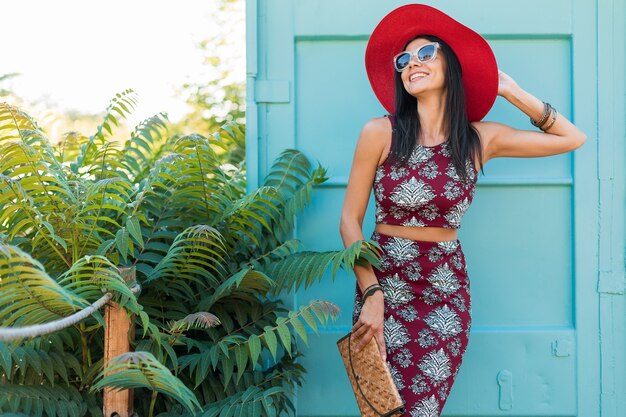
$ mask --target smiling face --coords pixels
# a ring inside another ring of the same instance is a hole
[[[425,63],[420,63],[413,56],[407,67],[402,71],[401,76],[402,81],[407,92],[415,97],[428,92],[441,94],[445,94],[446,80],[446,66],[445,57],[441,50],[438,50],[435,60]],[[407,44],[405,51],[414,51],[418,49],[422,46],[431,42],[431,41],[425,38],[416,38]]]

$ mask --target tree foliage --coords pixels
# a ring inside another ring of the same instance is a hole
[[[293,390],[304,381],[305,368],[298,364],[298,338],[306,344],[309,331],[338,317],[339,307],[325,300],[312,300],[290,312],[279,295],[302,289],[323,278],[329,270],[333,280],[339,268],[352,268],[356,262],[368,261],[377,266],[378,248],[375,242],[362,240],[343,250],[321,252],[303,251],[299,241],[292,238],[295,218],[310,201],[314,187],[327,179],[323,166],[313,167],[301,152],[288,148],[277,157],[259,189],[246,193],[245,162],[221,151],[244,138],[242,126],[226,121],[213,135],[169,135],[166,115],[160,113],[141,122],[124,142],[114,138],[116,126],[131,112],[136,102],[132,89],[116,94],[94,133],[88,136],[75,133],[53,142],[26,112],[3,102],[0,108],[0,326],[20,326],[50,322],[87,307],[107,291],[135,316],[137,330],[132,352],[120,355],[103,368],[103,321],[100,313],[54,334],[16,343],[0,342],[0,412],[41,416],[72,415],[100,415],[103,387],[135,388],[135,402],[139,415],[277,415],[281,410],[294,415]],[[135,269],[136,283],[125,283],[119,268]],[[138,283],[142,291],[137,295],[129,289]]]

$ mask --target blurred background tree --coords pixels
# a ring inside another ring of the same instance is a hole
[[[13,87],[12,81],[20,77],[23,73],[13,72],[12,73],[0,74],[0,102],[7,102],[19,107],[28,108],[30,113],[38,120],[41,126],[54,137],[58,137],[65,132],[71,132],[92,131],[96,129],[99,123],[104,116],[105,112],[87,112],[76,109],[66,108],[62,108],[50,97],[44,96],[36,99],[23,97],[16,92]],[[128,136],[131,130],[122,125],[122,128]]]
[[[182,115],[171,115],[168,125],[169,134],[182,136],[187,134],[196,133],[207,135],[218,130],[223,123],[229,121],[245,126],[245,67],[245,0],[213,0],[201,8],[204,19],[203,27],[195,32],[195,48],[202,61],[202,67],[199,74],[190,68],[185,81],[173,88],[175,97],[184,104],[185,110]],[[17,106],[28,108],[31,115],[38,120],[42,128],[52,137],[59,137],[66,132],[78,132],[93,131],[104,116],[104,112],[100,111],[89,112],[82,108],[62,108],[53,97],[45,96],[35,99],[20,96],[13,87],[14,83],[19,81],[22,74],[18,72],[0,73],[0,102],[5,101]],[[140,120],[129,120],[130,126],[125,120],[118,128],[122,137],[130,136],[133,126]],[[245,141],[230,144],[230,152],[245,153]],[[162,6],[155,6],[152,13],[160,13]],[[135,85],[125,85],[124,88],[134,89]],[[173,80],[164,80],[164,87]],[[75,19],[81,19],[80,9]],[[50,80],[54,80],[54,75],[50,73]],[[168,111],[161,107],[158,111]],[[242,160],[237,156],[232,160]]]
[[[206,71],[203,78],[190,81],[181,86],[179,93],[191,110],[182,121],[173,124],[173,130],[185,134],[193,132],[214,132],[224,121],[233,121],[239,124],[245,124],[245,34],[238,29],[245,25],[245,4],[243,0],[218,0],[219,6],[219,12],[211,16],[212,24],[220,30],[214,31],[213,35],[201,41],[197,45],[203,55]]]

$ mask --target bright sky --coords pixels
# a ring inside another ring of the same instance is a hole
[[[131,125],[160,111],[166,111],[172,121],[178,120],[185,110],[184,101],[173,97],[175,87],[179,87],[186,81],[197,82],[207,77],[207,71],[202,66],[202,52],[195,44],[213,34],[226,29],[215,22],[218,2],[210,0],[186,0],[175,2],[168,0],[111,0],[96,2],[92,1],[48,0],[19,0],[4,4],[0,37],[3,41],[0,75],[18,71],[22,75],[3,82],[0,87],[8,88],[27,100],[47,99],[58,104],[61,109],[75,109],[85,112],[103,112],[113,96],[127,88],[133,88],[138,94],[138,105],[129,121]],[[242,18],[234,37],[234,42],[240,46],[224,52],[238,58],[235,78],[243,82],[245,78],[245,29]],[[237,7],[244,14],[244,0],[239,0]]]

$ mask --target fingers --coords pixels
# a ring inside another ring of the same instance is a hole
[[[368,330],[369,326],[365,325],[360,320],[353,326],[351,338],[353,343],[355,347],[355,351],[357,352],[369,341],[369,337],[363,344],[363,338],[366,334]]]
[[[376,336],[376,340],[379,347],[379,352],[385,352],[385,348],[383,334],[384,319],[380,324],[363,323],[359,319],[353,327],[351,338],[354,345],[355,352],[359,352],[363,347],[367,345],[372,337]],[[386,353],[384,356],[381,354],[386,359]]]
[[[375,332],[373,331],[367,331],[367,330],[358,334],[353,334],[352,337],[353,337],[352,342],[354,344],[354,348],[355,352],[360,352],[363,347],[369,343],[370,339],[374,336]],[[364,328],[365,326],[360,327]]]

